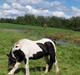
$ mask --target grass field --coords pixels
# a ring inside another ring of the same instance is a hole
[[[36,26],[22,25],[11,24],[5,23],[0,23],[0,75],[7,75],[8,71],[7,73],[7,58],[6,54],[9,53],[10,50],[14,43],[18,40],[24,38],[28,38],[34,40],[36,40],[42,38],[46,36],[48,36],[52,37],[57,38],[58,41],[59,39],[68,41],[69,43],[58,45],[57,46],[57,56],[60,69],[60,74],[58,75],[80,75],[80,45],[79,47],[80,43],[79,41],[80,37],[80,32],[69,30],[62,29],[52,28],[42,27],[44,28]],[[34,61],[35,60],[30,60],[30,74],[33,75],[45,75],[44,72],[43,72],[42,68],[40,70],[40,71],[34,68],[42,67],[46,67],[45,66],[45,61],[42,59],[41,59]],[[24,75],[23,69],[24,67],[24,65],[21,65],[20,68],[21,70],[17,73],[14,75]],[[53,68],[51,72],[47,74],[46,75],[56,75],[55,73],[55,69],[53,65]]]

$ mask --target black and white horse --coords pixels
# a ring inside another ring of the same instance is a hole
[[[7,74],[9,75],[13,75],[14,73],[18,68],[18,67],[21,63],[23,60],[25,63],[25,65],[26,75],[29,75],[29,60],[31,59],[35,59],[33,60],[38,59],[44,57],[47,65],[46,66],[45,73],[49,72],[51,70],[53,63],[55,64],[56,72],[59,72],[59,70],[56,57],[56,47],[53,41],[49,39],[45,38],[41,39],[37,41],[33,41],[28,39],[22,39],[15,43],[12,49],[8,55],[8,69],[10,69],[9,73]]]

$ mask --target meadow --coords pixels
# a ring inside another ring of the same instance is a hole
[[[60,44],[60,43],[56,45],[57,47],[57,55],[58,63],[60,68],[60,72],[59,75],[80,75],[80,32],[70,30],[62,29],[55,28],[43,27],[36,26],[26,25],[8,24],[10,23],[0,23],[0,75],[7,75],[8,71],[7,70],[7,62],[8,62],[6,54],[10,52],[11,48],[16,41],[23,38],[27,38],[33,40],[37,40],[46,36],[49,37],[53,38],[57,40],[60,40],[67,41],[67,43]],[[30,75],[45,75],[43,69],[44,66],[45,68],[45,61],[43,59],[39,59],[37,60],[30,60]],[[24,75],[24,65],[22,65],[21,64],[20,69],[15,75]],[[53,65],[53,68],[50,73],[46,74],[47,75],[56,75],[55,71],[55,67]],[[40,70],[37,69],[38,67],[43,67],[41,68],[40,69]]]

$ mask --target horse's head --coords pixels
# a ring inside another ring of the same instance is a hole
[[[8,70],[11,70],[14,66],[16,63],[16,59],[13,57],[11,51],[8,55],[7,53],[8,59]]]

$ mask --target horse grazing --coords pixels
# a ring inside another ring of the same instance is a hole
[[[30,75],[29,72],[29,60],[31,59],[35,59],[33,60],[38,59],[44,57],[47,65],[46,66],[45,73],[49,72],[52,68],[53,62],[55,64],[56,72],[59,72],[59,70],[56,57],[56,47],[54,43],[51,39],[45,38],[41,39],[36,41],[34,41],[27,39],[22,39],[15,43],[12,49],[8,55],[8,69],[10,70],[8,74],[9,75],[13,75],[16,70],[17,70],[19,65],[20,65],[23,60],[25,64],[26,75]]]

